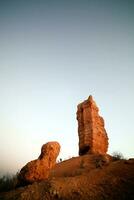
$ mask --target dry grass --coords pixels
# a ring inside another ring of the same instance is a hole
[[[4,192],[15,189],[17,182],[17,175],[3,175],[0,179],[0,192]]]

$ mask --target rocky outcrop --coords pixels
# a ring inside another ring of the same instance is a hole
[[[54,176],[46,180],[40,182],[36,182],[28,186],[18,188],[18,189],[7,192],[0,193],[0,200],[134,200],[134,159],[124,161],[126,160],[110,161],[107,165],[107,159],[104,155],[99,155],[89,154],[91,155],[86,155],[73,158],[57,164],[54,168],[55,168],[55,172]]]
[[[44,144],[41,149],[41,153],[38,159],[32,161],[26,164],[21,170],[18,176],[18,185],[24,185],[30,183],[34,183],[32,182],[43,180],[48,178],[49,176],[50,171],[54,166],[56,162],[56,159],[60,151],[60,144],[57,142],[49,142],[45,144]]]
[[[78,129],[79,141],[79,155],[83,155],[87,153],[97,153],[104,154],[107,152],[108,146],[108,139],[106,131],[104,127],[104,121],[102,117],[98,115],[99,110],[95,102],[92,97],[93,96],[89,96],[89,98],[83,102],[78,105],[77,110]]]

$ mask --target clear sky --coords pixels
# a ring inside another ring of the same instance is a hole
[[[134,157],[134,52],[134,1],[128,0],[41,0],[0,0],[0,173],[15,172],[31,160],[39,157],[41,145],[52,140],[60,141],[61,147],[61,152],[59,157],[66,158],[78,155],[78,139],[76,115],[77,104],[84,101],[91,93],[100,109],[100,113],[105,120],[106,129],[109,137],[109,153],[116,151],[121,151],[125,157]]]

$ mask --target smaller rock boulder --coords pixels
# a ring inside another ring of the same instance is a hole
[[[49,176],[50,171],[52,167],[56,164],[56,159],[59,154],[60,150],[60,144],[57,142],[49,142],[45,144],[44,144],[41,149],[41,153],[38,159],[32,161],[27,163],[21,170],[19,174],[18,175],[18,185],[23,185],[35,182],[36,181],[40,181],[48,178]]]

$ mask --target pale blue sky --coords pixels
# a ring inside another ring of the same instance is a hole
[[[76,114],[77,104],[86,99],[91,93],[100,109],[100,113],[105,120],[106,128],[109,138],[109,153],[116,151],[120,151],[127,157],[134,157],[134,128],[133,124],[134,118],[134,26],[134,3],[130,0],[110,0],[80,0],[56,0],[58,1],[33,0],[13,1],[1,0],[0,3],[0,106],[0,173],[15,172],[23,166],[27,162],[39,156],[41,145],[51,140],[55,140],[59,141],[62,147],[60,157],[65,158],[78,155],[78,140]]]

